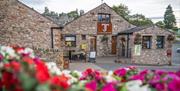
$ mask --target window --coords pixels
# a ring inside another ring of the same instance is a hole
[[[151,41],[152,43],[151,38],[153,37],[149,36],[143,36],[142,44],[142,48],[145,49],[151,49]]]
[[[86,40],[86,35],[81,35],[82,40]]]
[[[65,37],[65,45],[68,47],[76,47],[76,36],[74,35],[68,35],[66,36]]]
[[[109,24],[110,20],[110,14],[99,13],[98,16],[98,22],[108,22]]]
[[[164,36],[157,36],[157,41],[156,39],[157,42],[156,47],[157,45],[157,49],[164,48]]]

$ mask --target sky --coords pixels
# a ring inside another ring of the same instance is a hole
[[[176,16],[177,22],[180,22],[180,0],[104,0],[103,2],[107,3],[109,6],[118,5],[121,3],[127,5],[129,9],[131,12],[131,14],[135,14],[137,13],[145,15],[146,17],[154,19],[154,20],[162,18],[164,14],[166,8],[170,3],[173,8],[175,16]],[[34,8],[36,10],[41,13],[44,11],[44,7],[46,6],[50,9],[48,10],[54,11],[60,13],[64,12],[65,13],[69,12],[70,11],[78,9],[79,10],[85,10],[85,12],[86,12],[96,7],[102,3],[101,0],[19,0],[21,1],[30,7]]]

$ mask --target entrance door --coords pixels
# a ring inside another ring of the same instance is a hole
[[[94,36],[95,37],[91,37],[90,40],[90,51],[96,51],[96,37]]]
[[[116,36],[112,36],[112,54],[116,54],[116,49],[117,41],[117,37]]]

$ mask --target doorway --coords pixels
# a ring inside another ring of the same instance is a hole
[[[94,36],[90,38],[90,51],[96,51],[96,36]]]
[[[112,36],[112,48],[111,52],[112,54],[116,54],[117,50],[116,51],[117,45],[117,37],[116,36]]]

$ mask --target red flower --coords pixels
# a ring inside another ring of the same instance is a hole
[[[86,72],[88,73],[86,74],[91,74],[93,71],[93,69],[90,68],[86,69],[85,73]]]
[[[54,76],[51,80],[51,84],[55,86],[59,86],[65,88],[63,89],[67,89],[69,86],[68,81],[67,83],[68,79],[66,76],[62,75],[63,76]]]
[[[32,58],[25,56],[27,57],[23,57],[22,59],[23,61],[28,63],[29,64],[33,64],[34,62]]]
[[[12,89],[10,88],[16,84],[18,84],[18,80],[17,79],[12,73],[8,72],[3,72],[2,77],[2,85],[5,86],[6,89]]]
[[[21,66],[19,62],[13,61],[11,63],[11,67],[17,72],[20,70]]]
[[[46,67],[45,63],[42,62],[38,62],[36,68],[36,78],[40,83],[44,83],[48,81],[50,78],[50,74],[49,74],[47,66]]]
[[[10,69],[11,66],[10,63],[6,63],[5,65],[4,63],[4,68],[6,69]]]

